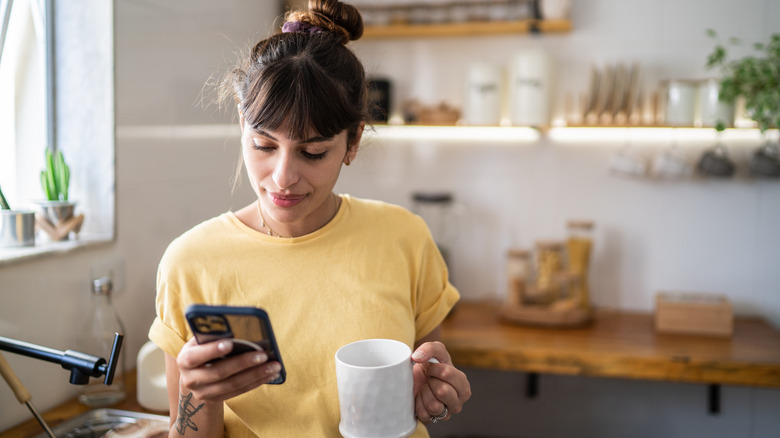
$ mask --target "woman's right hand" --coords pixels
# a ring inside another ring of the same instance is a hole
[[[171,418],[171,429],[170,436],[175,437],[186,435],[193,438],[204,436],[223,436],[224,414],[223,402],[273,380],[277,377],[281,367],[277,361],[269,362],[267,354],[261,351],[250,352],[226,358],[222,358],[232,350],[234,344],[229,340],[222,340],[199,345],[192,339],[184,345],[176,359],[166,353],[166,377]]]
[[[191,392],[198,400],[210,402],[222,402],[269,382],[278,377],[281,367],[278,362],[269,362],[267,354],[262,351],[256,351],[245,353],[231,357],[221,358],[232,351],[233,341],[226,339],[198,345],[192,338],[182,349],[176,360],[180,376],[179,381],[180,393]]]

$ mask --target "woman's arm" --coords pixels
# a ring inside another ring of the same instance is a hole
[[[251,352],[223,359],[221,358],[233,349],[232,341],[226,340],[199,345],[192,338],[183,348],[176,359],[166,353],[166,376],[171,422],[170,438],[179,438],[185,435],[189,438],[208,437],[222,437],[224,433],[224,401],[276,379],[281,368],[279,362],[268,362],[268,356],[263,352]]]

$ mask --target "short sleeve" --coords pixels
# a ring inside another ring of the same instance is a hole
[[[421,251],[416,294],[415,318],[416,340],[421,339],[440,325],[460,298],[459,292],[448,280],[448,269],[439,249],[428,232]]]

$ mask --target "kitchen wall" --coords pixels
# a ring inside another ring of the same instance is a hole
[[[338,191],[409,205],[409,193],[422,188],[451,190],[465,209],[462,237],[453,257],[453,277],[466,299],[503,297],[504,252],[510,245],[529,246],[537,239],[562,236],[567,218],[593,218],[597,227],[593,272],[593,299],[598,305],[651,311],[655,292],[662,289],[728,293],[740,313],[764,315],[780,329],[780,271],[774,267],[780,255],[780,183],[752,180],[743,175],[729,181],[692,180],[675,182],[619,177],[606,172],[610,156],[627,145],[648,155],[663,151],[672,141],[633,139],[557,140],[544,134],[537,142],[516,144],[367,141],[354,165],[343,171]],[[0,333],[60,349],[73,348],[89,297],[89,275],[94,266],[120,267],[123,274],[114,300],[127,327],[130,360],[143,342],[152,319],[156,264],[169,241],[198,222],[251,201],[247,183],[232,191],[231,182],[238,154],[237,128],[226,127],[234,118],[210,104],[214,94],[203,84],[234,61],[234,52],[269,29],[278,10],[271,2],[186,0],[165,1],[116,0],[116,174],[117,240],[112,244],[0,267]],[[359,41],[354,47],[371,71],[391,77],[401,96],[462,104],[463,70],[477,57],[500,65],[517,48],[543,45],[556,58],[559,91],[584,91],[593,64],[639,60],[647,86],[668,77],[702,77],[709,74],[702,67],[713,43],[703,35],[706,27],[753,42],[780,30],[780,4],[770,0],[729,1],[725,0],[575,0],[571,34],[418,40]],[[468,370],[475,394],[464,413],[453,421],[430,428],[434,436],[569,437],[656,437],[660,436],[771,437],[780,429],[780,391],[725,386],[721,416],[707,414],[705,386],[579,377],[541,376],[539,398],[524,398],[525,374]],[[67,373],[54,365],[5,354],[42,410],[75,395],[75,388],[67,384]],[[29,417],[8,391],[0,390],[0,431]],[[758,144],[756,140],[739,140],[727,145],[740,161]],[[681,150],[694,159],[710,141],[678,141]]]

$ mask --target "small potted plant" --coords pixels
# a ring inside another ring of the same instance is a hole
[[[40,172],[41,185],[46,199],[37,203],[41,210],[43,223],[39,223],[53,240],[67,240],[70,231],[76,226],[72,224],[74,217],[75,202],[69,201],[70,169],[64,159],[62,151],[52,152],[47,148],[45,152],[45,169]]]
[[[11,247],[34,246],[35,242],[35,214],[33,211],[21,210],[12,210],[0,188],[0,247]]]
[[[713,30],[707,30],[708,35],[717,40],[716,46],[708,57],[707,68],[718,68],[722,75],[720,82],[720,100],[732,103],[740,97],[744,98],[746,114],[756,122],[761,133],[765,135],[767,130],[780,127],[780,34],[772,34],[768,43],[753,43],[753,53],[738,59],[731,59],[726,45],[719,41],[717,33]],[[752,174],[758,176],[780,177],[780,154],[776,145],[768,141],[751,156],[750,169]],[[732,37],[729,41],[730,46],[740,45],[741,41]],[[717,128],[720,132],[726,127],[720,122]]]

